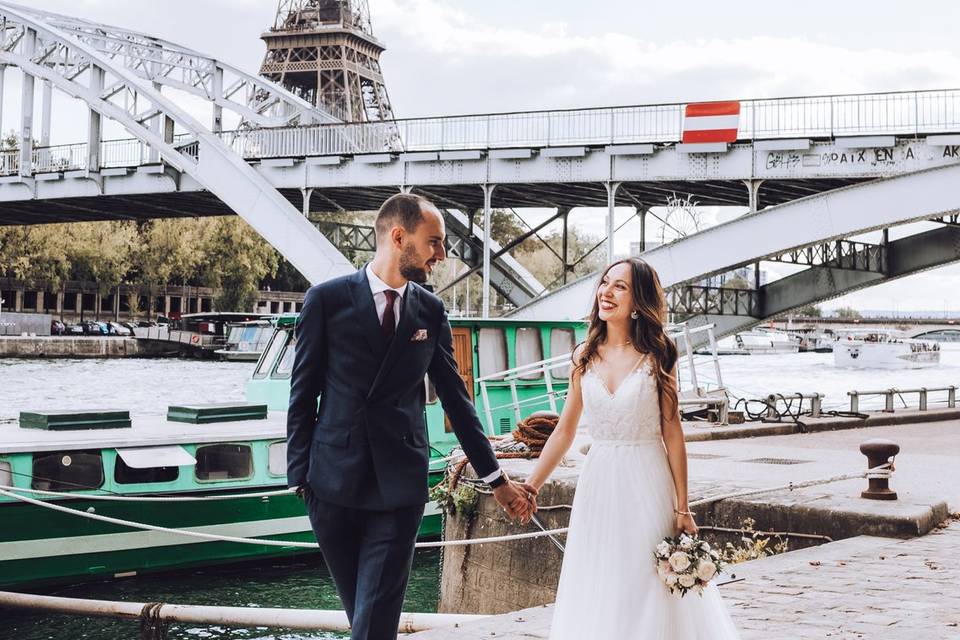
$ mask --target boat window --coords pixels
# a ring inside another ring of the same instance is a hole
[[[484,377],[507,369],[507,352],[505,334],[502,328],[489,327],[480,329],[478,347],[480,376]]]
[[[539,327],[518,327],[516,331],[516,366],[519,367],[535,363],[543,360],[543,351],[540,331]],[[537,369],[532,371],[524,373],[517,377],[524,380],[542,379],[542,369]]]
[[[88,451],[76,451],[41,453],[33,454],[32,489],[54,491],[73,491],[99,489],[104,483],[104,476],[101,453],[98,449]]]
[[[12,473],[12,468],[11,463],[2,461],[0,461],[0,485],[9,486],[13,486]]]
[[[179,476],[179,467],[173,466],[166,466],[147,468],[135,468],[130,466],[118,455],[116,459],[114,478],[117,484],[131,484],[171,482],[177,480]]]
[[[274,476],[285,476],[287,469],[287,441],[275,442],[270,444],[268,450],[268,472]]]
[[[235,326],[230,328],[229,335],[227,341],[228,343],[237,344],[241,341],[241,336],[243,331],[243,327]]]
[[[259,362],[253,378],[265,378],[273,368],[280,351],[284,346],[288,335],[286,331],[276,331],[273,335],[268,347],[265,351]]]
[[[195,471],[197,480],[206,481],[214,481],[240,479],[248,478],[253,475],[252,449],[247,445],[229,444],[216,444],[198,447],[195,456],[197,461]]]
[[[551,343],[550,347],[551,359],[566,354],[569,356],[575,348],[576,344],[575,331],[571,328],[553,328],[551,331]],[[570,374],[571,367],[569,363],[552,369],[552,377],[555,379],[568,379]]]
[[[295,358],[295,347],[296,341],[295,338],[286,343],[278,365],[272,377],[275,378],[287,378],[291,376]],[[292,332],[286,331],[281,331],[285,338]]]

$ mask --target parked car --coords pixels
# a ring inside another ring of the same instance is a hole
[[[50,329],[51,335],[61,336],[65,334],[67,330],[66,325],[62,321],[58,320],[52,320]]]
[[[132,331],[126,326],[122,323],[109,321],[105,324],[107,324],[109,329],[110,335],[128,336],[132,335]]]
[[[84,335],[106,335],[106,326],[101,326],[101,323],[90,320],[85,320],[80,323]]]
[[[85,333],[84,328],[81,324],[73,324],[66,327],[66,333],[70,335],[82,335]]]

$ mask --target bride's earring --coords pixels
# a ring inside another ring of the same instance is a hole
[[[639,312],[636,310],[635,310],[631,312],[630,317],[635,320],[639,319]]]

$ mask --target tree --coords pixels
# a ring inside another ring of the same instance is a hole
[[[822,318],[822,311],[820,307],[816,305],[808,305],[797,310],[797,315],[805,317],[814,318]]]
[[[861,319],[862,317],[860,313],[855,309],[851,307],[841,307],[836,310],[836,314],[838,318],[851,320],[856,319]]]
[[[275,277],[279,261],[277,252],[252,229],[248,224],[238,217],[221,217],[211,219],[212,223],[201,248],[200,279],[203,285],[221,290],[214,302],[217,311],[250,310],[258,300],[260,282],[268,276]]]

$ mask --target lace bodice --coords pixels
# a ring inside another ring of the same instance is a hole
[[[582,422],[588,426],[590,435],[597,441],[648,442],[660,443],[661,439],[660,414],[656,381],[651,372],[650,358],[646,357],[623,381],[613,394],[607,389],[600,375],[591,364],[581,380],[583,408]]]

